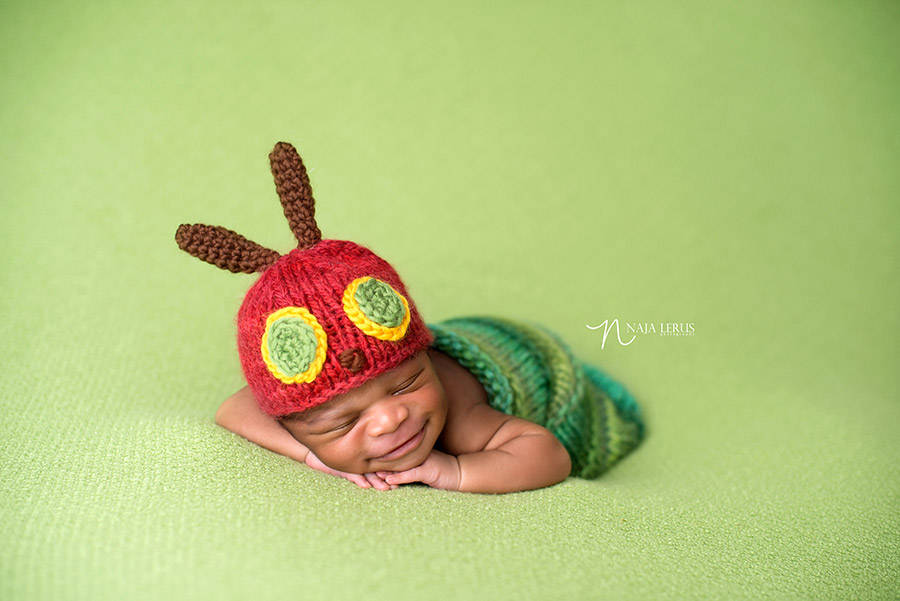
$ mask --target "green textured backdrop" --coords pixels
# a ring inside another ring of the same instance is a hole
[[[900,4],[890,1],[427,3],[3,2],[0,6],[0,390],[3,414],[0,423],[0,599],[106,599],[900,599],[900,412],[897,374],[900,292]],[[562,333],[578,352],[626,383],[645,408],[650,436],[639,450],[598,482],[571,480],[550,489],[496,497],[407,488],[389,493],[361,490],[260,449],[212,424],[217,404],[242,384],[234,343],[234,313],[252,277],[224,273],[178,252],[172,234],[182,221],[222,224],[283,252],[292,247],[268,168],[267,154],[278,139],[295,143],[311,169],[323,233],[368,244],[398,267],[427,320],[479,312],[537,319]],[[641,335],[628,347],[584,327],[614,318],[631,323],[693,323],[693,337]]]

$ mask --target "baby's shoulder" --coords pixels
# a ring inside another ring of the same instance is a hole
[[[483,386],[473,374],[450,356],[433,348],[428,348],[428,354],[437,376],[440,381],[446,395],[448,403],[448,412],[458,413],[476,404],[487,403],[487,394]]]
[[[503,423],[509,417],[490,407],[487,394],[483,386],[474,375],[450,356],[430,348],[428,352],[437,375],[440,380],[447,399],[447,415],[445,425],[438,443],[442,450],[455,455],[481,451]]]

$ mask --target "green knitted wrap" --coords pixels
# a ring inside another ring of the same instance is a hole
[[[490,405],[496,409],[542,425],[552,432],[567,449],[572,460],[572,475],[583,478],[596,478],[636,447],[643,437],[644,427],[638,406],[627,390],[596,367],[580,361],[557,335],[540,326],[493,317],[464,317],[428,325],[435,337],[432,347],[451,356],[474,375],[485,388]]]

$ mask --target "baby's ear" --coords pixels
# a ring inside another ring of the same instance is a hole
[[[175,239],[180,248],[191,255],[218,267],[236,273],[250,273],[262,271],[276,261],[281,256],[276,252],[247,239],[233,231],[222,227],[199,224],[181,224],[176,232]]]

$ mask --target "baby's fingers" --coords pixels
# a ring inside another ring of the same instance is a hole
[[[349,474],[344,474],[344,477],[358,486],[362,488],[370,488],[371,486],[367,479],[363,475],[359,474],[351,474],[347,473]]]
[[[388,483],[380,476],[376,473],[368,473],[363,474],[370,485],[378,490],[386,491],[396,488],[396,485],[392,485]]]
[[[417,467],[401,472],[392,473],[386,476],[385,480],[388,484],[396,486],[397,485],[415,482],[420,482],[422,477],[420,468]]]

